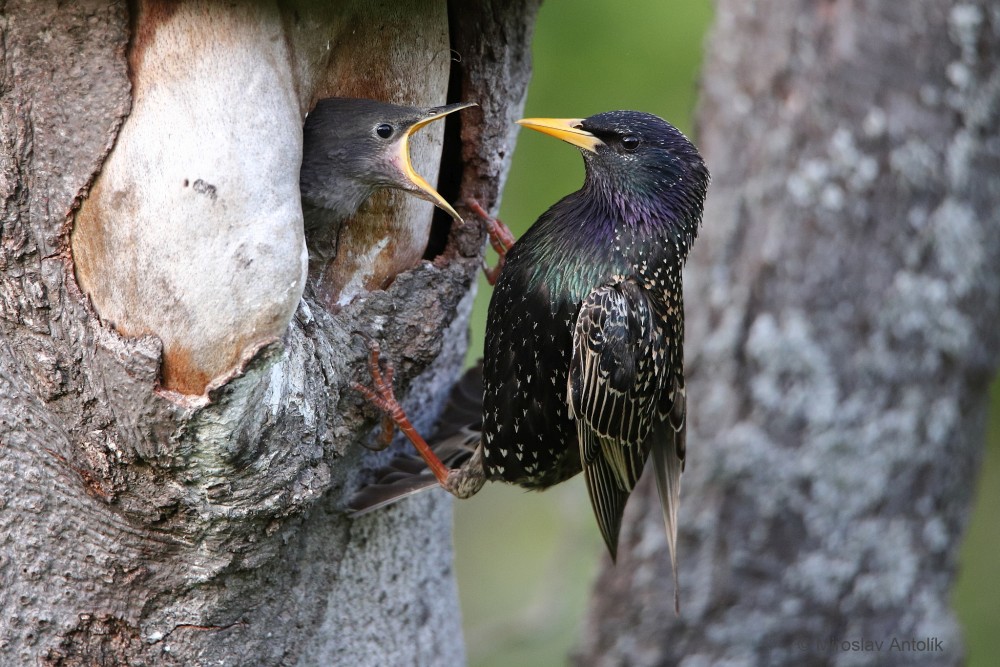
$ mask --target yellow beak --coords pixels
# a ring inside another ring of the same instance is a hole
[[[518,120],[517,123],[525,127],[550,135],[586,150],[596,152],[598,147],[604,145],[603,141],[591,133],[580,128],[583,119],[563,119],[531,118]]]
[[[413,168],[410,157],[409,146],[409,139],[416,131],[432,122],[445,118],[447,115],[468,107],[477,105],[472,102],[458,103],[429,109],[424,117],[418,120],[407,129],[399,142],[399,151],[398,158],[400,168],[408,181],[413,185],[413,193],[422,198],[430,201],[450,215],[458,223],[463,225],[463,220],[450,204]]]

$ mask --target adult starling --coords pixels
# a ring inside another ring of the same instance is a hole
[[[475,493],[486,480],[500,480],[542,490],[582,471],[605,544],[615,559],[623,508],[651,453],[665,523],[677,598],[676,541],[680,475],[684,467],[686,398],[683,370],[683,331],[682,266],[699,228],[710,174],[697,150],[681,132],[657,116],[633,111],[613,111],[581,119],[524,119],[519,123],[580,147],[587,171],[583,187],[551,207],[507,252],[489,308],[484,355],[481,435],[471,455],[458,468],[448,470],[408,423],[381,371],[376,346],[369,361],[376,389],[358,388],[390,417],[412,441],[441,485],[460,498]]]
[[[300,187],[303,203],[327,211],[331,219],[341,221],[351,216],[379,188],[393,188],[405,191],[432,202],[460,222],[460,217],[448,202],[412,167],[409,151],[409,138],[423,126],[475,103],[461,103],[429,108],[403,106],[371,100],[333,97],[319,100],[307,117],[303,130],[303,156],[300,174]]]

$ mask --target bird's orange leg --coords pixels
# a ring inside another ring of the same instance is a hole
[[[388,414],[382,414],[380,433],[377,442],[374,444],[362,443],[366,448],[375,451],[382,451],[389,447],[393,439],[395,428],[395,423]],[[388,364],[382,374],[383,384],[391,388],[393,385],[394,368]]]
[[[514,244],[516,240],[509,228],[501,221],[489,215],[475,198],[467,198],[466,203],[471,210],[484,220],[491,245],[499,257],[496,266],[491,268],[484,263],[483,270],[490,285],[494,286],[505,261],[506,254]]]
[[[392,430],[386,422],[394,423],[414,446],[438,481],[446,489],[451,491],[453,486],[449,481],[449,470],[411,424],[402,407],[395,398],[392,384],[393,370],[391,364],[386,363],[384,372],[380,360],[380,347],[376,340],[368,340],[369,352],[368,366],[372,379],[373,389],[358,383],[353,383],[353,387],[384,413],[383,436],[388,431],[390,439]]]

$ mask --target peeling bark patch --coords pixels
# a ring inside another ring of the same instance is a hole
[[[123,620],[110,616],[97,616],[90,614],[80,614],[78,625],[64,636],[57,647],[49,649],[39,662],[46,667],[88,667],[94,665],[138,665],[134,661],[141,651],[143,647],[139,629]]]
[[[300,107],[286,88],[291,64],[274,42],[281,25],[275,9],[251,4],[135,2],[129,58],[134,104],[91,192],[81,206],[72,239],[76,276],[100,318],[124,335],[154,335],[161,339],[168,357],[162,375],[165,388],[197,396],[203,394],[207,380],[229,373],[245,349],[231,347],[243,341],[250,347],[283,334],[301,295],[305,269],[296,164],[300,157]],[[236,95],[250,84],[253,96]]]

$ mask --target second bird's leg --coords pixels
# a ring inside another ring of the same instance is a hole
[[[414,446],[442,487],[457,497],[466,498],[476,493],[482,487],[486,480],[482,462],[482,448],[478,448],[472,457],[458,469],[448,469],[407,418],[404,410],[395,397],[392,382],[394,373],[392,365],[385,361],[385,368],[383,372],[379,344],[373,340],[368,340],[369,354],[368,365],[373,387],[368,387],[359,383],[353,383],[353,387],[383,412],[383,438],[391,438],[391,424],[395,424]]]
[[[499,257],[497,264],[491,268],[484,263],[483,270],[490,285],[494,285],[504,264],[506,254],[514,244],[516,240],[510,229],[500,220],[489,215],[475,198],[467,198],[466,203],[471,210],[484,220],[491,245]]]

